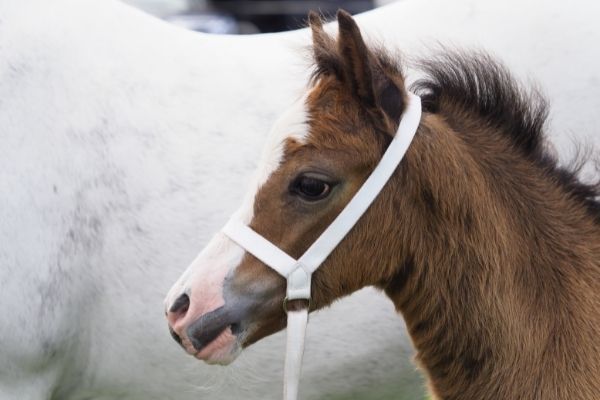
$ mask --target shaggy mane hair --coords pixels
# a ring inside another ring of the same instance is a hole
[[[422,97],[424,111],[432,113],[442,113],[443,104],[451,104],[475,115],[510,138],[516,149],[520,149],[529,160],[545,171],[548,177],[556,181],[569,195],[583,203],[596,222],[600,225],[600,183],[587,184],[580,181],[577,175],[582,166],[570,168],[559,166],[558,160],[547,151],[544,128],[548,114],[547,100],[536,90],[529,92],[524,91],[504,66],[485,53],[481,52],[468,53],[445,50],[437,56],[420,61],[419,65],[426,76],[413,84],[412,89]]]

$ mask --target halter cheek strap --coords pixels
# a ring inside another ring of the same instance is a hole
[[[312,275],[352,228],[384,187],[404,156],[415,134],[421,120],[421,102],[419,96],[409,93],[409,103],[402,116],[398,130],[379,163],[361,187],[337,217],[298,260],[293,258],[236,218],[230,219],[223,229],[223,233],[251,254],[286,278],[287,282],[287,295],[284,304],[289,300],[303,299],[310,300]],[[286,358],[284,374],[284,400],[296,400],[297,397],[308,316],[308,309],[288,312]]]

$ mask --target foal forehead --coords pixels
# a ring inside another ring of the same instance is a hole
[[[280,166],[283,160],[285,150],[285,146],[289,139],[293,139],[302,144],[306,143],[309,131],[308,120],[308,115],[306,103],[306,95],[298,100],[288,109],[280,117],[274,124],[268,136],[260,159],[249,189],[246,193],[242,205],[238,211],[238,218],[245,223],[248,224],[252,221],[255,198],[257,194],[270,177]]]
[[[305,95],[299,99],[289,108],[280,117],[274,124],[268,137],[258,168],[256,179],[256,189],[260,188],[268,179],[274,171],[278,169],[284,157],[285,146],[288,140],[293,140],[300,144],[306,144],[309,133],[309,127],[308,122],[309,118],[307,106],[307,96]]]
[[[308,123],[309,117],[307,100],[309,95],[304,95],[299,99],[278,118],[273,126],[269,136],[271,147],[278,146],[285,142],[288,139],[293,139],[302,144],[305,144],[308,134]]]
[[[337,148],[344,142],[338,125],[343,125],[343,131],[352,131],[360,124],[355,119],[359,116],[351,106],[354,102],[344,97],[338,81],[334,79],[322,79],[315,86],[311,88],[279,117],[273,125],[264,148],[257,172],[257,189],[261,187],[277,169],[281,167],[288,145],[292,143],[294,148],[301,147],[308,144],[318,147],[328,147]]]

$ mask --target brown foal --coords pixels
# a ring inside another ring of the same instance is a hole
[[[412,87],[422,98],[424,111],[418,132],[399,168],[359,222],[313,276],[312,309],[319,309],[365,286],[376,286],[385,291],[405,320],[417,352],[417,361],[427,375],[432,394],[440,399],[600,399],[600,207],[597,188],[580,182],[572,171],[559,167],[547,151],[543,131],[547,108],[540,97],[521,90],[507,71],[486,55],[448,52],[420,64],[426,76]],[[254,193],[248,223],[253,229],[295,258],[300,256],[338,214],[379,161],[396,130],[408,97],[399,63],[385,50],[367,47],[353,18],[344,12],[338,12],[339,34],[336,39],[325,33],[318,15],[310,14],[316,68],[305,101],[306,134],[282,138],[278,163]],[[284,327],[286,318],[280,304],[285,294],[285,280],[246,252],[224,280],[223,308],[238,309],[232,330],[242,348]]]

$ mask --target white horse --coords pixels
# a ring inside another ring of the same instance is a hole
[[[283,337],[278,334],[252,347],[228,369],[203,366],[184,354],[169,337],[161,303],[167,290],[239,202],[244,189],[236,184],[251,173],[271,122],[301,90],[306,78],[306,65],[298,51],[310,42],[307,31],[246,37],[209,36],[178,29],[113,0],[0,0],[0,305],[0,399],[38,400],[45,399],[277,399],[280,393]],[[521,76],[534,76],[552,100],[552,129],[561,152],[570,134],[592,137],[600,101],[600,59],[595,45],[600,39],[597,6],[581,0],[569,3],[508,0],[494,4],[468,0],[408,0],[359,16],[360,25],[390,46],[397,44],[411,54],[436,40],[483,47],[495,53]],[[397,352],[411,353],[403,328],[387,299],[373,291],[364,291],[311,318],[302,391],[307,400],[347,394],[365,398],[383,398],[382,387],[402,387],[415,374],[409,362],[397,364]]]

